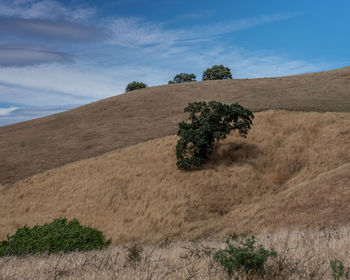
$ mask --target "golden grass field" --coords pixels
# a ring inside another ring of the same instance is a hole
[[[301,228],[330,225],[345,225],[349,223],[350,211],[349,197],[350,191],[350,113],[330,113],[274,111],[257,113],[251,130],[246,140],[234,134],[218,145],[208,164],[204,168],[191,172],[178,170],[176,166],[175,147],[178,136],[168,136],[124,148],[96,157],[76,162],[38,174],[8,187],[2,187],[0,194],[0,240],[25,224],[32,225],[48,222],[58,217],[77,218],[81,223],[100,229],[117,244],[139,240],[156,243],[167,235],[173,238],[188,239],[210,236],[221,236],[229,231],[246,231],[256,233],[284,228]]]
[[[225,236],[233,232],[254,234],[266,246],[277,250],[286,270],[279,279],[332,279],[328,262],[336,257],[349,267],[350,175],[350,67],[330,71],[286,77],[244,80],[198,82],[149,88],[99,101],[73,110],[43,118],[0,128],[0,241],[20,227],[48,223],[59,217],[76,218],[83,224],[100,230],[113,241],[112,247],[106,250],[53,256],[36,256],[0,258],[0,279],[227,279],[225,272],[212,259],[213,250],[222,247]],[[175,146],[178,138],[175,134],[178,122],[186,118],[183,109],[190,101],[215,100],[226,102],[237,102],[254,111],[253,127],[245,140],[236,133],[216,144],[214,152],[204,167],[190,172],[179,170],[176,166]],[[136,266],[127,264],[126,249],[131,244],[139,244],[144,248],[141,263]],[[166,238],[172,241],[170,245],[159,247]],[[268,264],[272,274],[277,262]]]
[[[222,80],[186,83],[153,87],[119,95],[65,112],[47,117],[29,121],[0,128],[0,184],[11,184],[35,174],[79,160],[97,156],[115,149],[176,133],[177,123],[185,117],[183,110],[190,102],[204,100],[215,100],[227,103],[237,102],[243,106],[255,112],[272,109],[282,109],[290,111],[350,112],[350,67],[330,71],[292,76],[271,78]]]

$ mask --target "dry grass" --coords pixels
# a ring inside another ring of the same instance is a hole
[[[258,79],[238,79],[222,81],[206,81],[154,87],[106,99],[66,112],[39,119],[0,128],[0,184],[10,184],[33,175],[71,162],[96,156],[119,148],[175,133],[178,121],[184,118],[183,109],[190,102],[204,100],[217,100],[227,103],[238,102],[243,106],[256,112],[269,109],[281,109],[297,111],[319,111],[350,112],[350,67],[331,71],[286,77]]]
[[[80,222],[101,230],[116,244],[138,240],[156,242],[168,235],[172,238],[188,239],[209,236],[222,236],[231,230],[258,233],[264,230],[275,230],[281,228],[299,228],[348,224],[350,212],[349,196],[350,174],[350,113],[309,113],[278,111],[257,112],[251,132],[246,140],[234,135],[218,146],[209,163],[202,169],[192,172],[181,171],[176,168],[175,148],[177,136],[170,136],[131,146],[97,157],[77,162],[33,176],[10,187],[3,187],[0,191],[0,240],[19,227],[49,222],[58,217],[77,218]]]
[[[139,263],[130,261],[128,247],[119,246],[100,251],[43,256],[12,257],[0,258],[0,279],[12,280],[19,279],[34,280],[51,279],[104,279],[165,279],[213,279],[229,279],[222,267],[213,260],[213,253],[217,250],[225,247],[223,240],[203,240],[199,241],[176,242],[142,246]],[[291,231],[280,231],[272,234],[266,233],[257,236],[257,242],[267,248],[274,248],[277,252],[277,257],[270,260],[266,266],[266,276],[253,276],[249,279],[273,279],[277,280],[296,279],[332,279],[330,260],[340,259],[346,267],[350,265],[349,261],[350,257],[350,227],[336,228],[327,228],[315,230]],[[247,279],[242,276],[237,279]]]

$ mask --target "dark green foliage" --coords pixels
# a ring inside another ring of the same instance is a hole
[[[267,261],[269,257],[274,257],[278,255],[273,249],[269,250],[265,249],[262,245],[256,245],[255,236],[247,237],[246,233],[240,235],[234,235],[226,240],[226,248],[222,250],[218,250],[214,255],[214,260],[218,262],[223,266],[230,276],[235,272],[248,274],[249,273],[257,273],[260,275],[264,275],[264,266]]]
[[[232,79],[232,76],[230,68],[226,67],[225,67],[222,65],[215,65],[211,68],[207,68],[203,73],[202,80],[215,80],[228,79]]]
[[[196,81],[196,77],[193,73],[189,74],[185,73],[179,73],[181,74],[177,74],[172,81],[169,81],[168,84],[182,83],[187,82]]]
[[[334,280],[346,279],[350,279],[350,269],[349,267],[345,268],[343,264],[340,260],[336,259],[330,261],[330,265],[332,270],[332,276]]]
[[[14,255],[18,256],[35,253],[52,253],[76,251],[83,251],[95,249],[101,249],[110,245],[111,241],[110,239],[106,241],[104,236],[101,231],[96,230],[86,226],[82,226],[76,218],[69,222],[68,223],[66,218],[61,218],[59,219],[55,219],[51,224],[37,225],[31,228],[25,225],[23,228],[18,228],[15,234],[11,236],[7,235],[7,240],[0,242],[0,256],[9,256]]]
[[[134,81],[130,83],[129,83],[126,88],[125,91],[128,92],[133,91],[139,89],[146,88],[148,87],[145,83],[141,82]]]
[[[246,137],[247,133],[251,126],[254,117],[253,113],[236,103],[230,105],[215,101],[206,102],[205,101],[191,103],[183,110],[190,113],[189,122],[182,121],[178,124],[179,129],[177,134],[180,138],[177,143],[176,149],[177,163],[177,167],[185,169],[189,169],[202,166],[206,161],[213,151],[215,141],[223,139],[233,130],[237,129],[241,137]]]

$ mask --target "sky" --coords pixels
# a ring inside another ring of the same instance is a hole
[[[348,32],[350,25],[350,0],[329,1],[295,0],[291,1],[273,0],[190,1],[180,0],[105,0],[93,1],[73,0],[69,1],[47,0],[0,0],[0,126],[56,113],[112,96],[124,93],[126,85],[133,80],[145,82],[149,86],[167,84],[178,72],[194,73],[200,81],[203,71],[210,66],[222,64],[230,68],[233,78],[250,78],[282,76],[335,69],[350,65],[350,39]]]

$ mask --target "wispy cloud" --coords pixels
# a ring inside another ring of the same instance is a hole
[[[55,20],[57,21],[42,19],[30,19],[4,18],[0,20],[0,35],[14,37],[20,36],[21,38],[25,37],[31,39],[62,40],[78,42],[95,41],[102,38],[106,35],[104,31],[92,25],[87,25],[61,20]]]
[[[225,34],[254,27],[260,25],[288,19],[300,15],[300,12],[295,12],[293,13],[286,13],[249,18],[227,21],[216,22],[208,24],[195,25],[185,29],[170,29],[161,24],[157,24],[151,23],[136,17],[123,18],[119,18],[106,21],[105,25],[110,31],[111,36],[108,42],[116,45],[132,47],[139,47],[150,46],[159,44],[168,46],[185,41],[191,43],[197,40],[201,41],[211,37]]]
[[[181,31],[179,34],[181,39],[185,40],[197,38],[203,38],[221,35],[238,31],[269,23],[286,20],[297,16],[301,15],[301,12],[295,12],[291,13],[284,13],[271,15],[267,15],[249,18],[239,19],[237,20],[221,21],[213,23],[194,26],[186,30]]]
[[[2,0],[0,4],[0,16],[7,17],[14,17],[28,19],[67,19],[75,21],[76,20],[84,20],[88,19],[92,17],[96,14],[96,9],[91,7],[79,7],[70,5],[66,6],[58,1],[50,0]]]
[[[71,57],[67,54],[59,52],[51,51],[40,47],[36,47],[13,45],[0,45],[0,66],[13,66],[17,67],[31,65],[41,64],[45,63],[64,62],[71,62]]]

